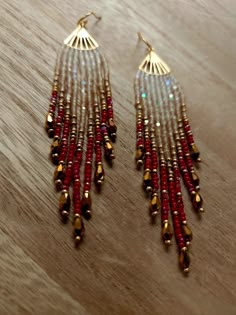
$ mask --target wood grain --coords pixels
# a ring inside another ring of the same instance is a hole
[[[92,1],[39,1],[35,0],[9,1],[2,0],[0,14],[1,39],[0,44],[0,86],[1,96],[0,119],[0,203],[1,207],[0,236],[0,314],[60,314],[159,315],[166,314],[219,315],[236,313],[236,244],[235,240],[236,230],[236,188],[235,171],[236,149],[235,107],[236,92],[235,83],[236,61],[236,2],[232,0],[188,0]],[[86,224],[86,239],[78,251],[74,249],[71,237],[71,225],[60,225],[57,210],[57,197],[52,184],[53,168],[48,159],[49,141],[43,130],[44,119],[47,109],[56,52],[63,40],[73,29],[78,17],[91,10],[103,15],[103,19],[99,25],[89,24],[89,30],[103,48],[110,65],[116,118],[119,129],[116,151],[117,159],[113,168],[106,167],[107,178],[101,195],[94,194],[94,215],[92,221]],[[167,254],[160,241],[160,223],[150,226],[147,211],[147,201],[141,191],[141,175],[135,170],[133,158],[135,142],[135,124],[133,102],[133,77],[145,52],[144,47],[137,47],[136,31],[142,31],[170,66],[183,86],[188,100],[189,111],[196,140],[202,152],[203,162],[199,171],[202,183],[206,212],[202,220],[198,220],[189,206],[187,213],[194,235],[191,274],[185,279],[178,269],[176,250],[174,245]]]

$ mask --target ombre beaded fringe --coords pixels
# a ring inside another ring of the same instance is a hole
[[[189,270],[190,263],[189,250],[189,246],[192,240],[192,233],[187,223],[180,180],[181,176],[188,192],[193,206],[197,213],[203,212],[203,200],[199,193],[199,179],[194,169],[193,162],[200,162],[200,153],[195,143],[187,115],[185,102],[183,93],[179,84],[171,74],[157,75],[146,73],[140,69],[136,75],[135,84],[136,130],[136,158],[137,168],[140,169],[143,165],[143,184],[144,188],[150,195],[150,202],[149,211],[152,218],[160,212],[162,224],[162,237],[164,244],[169,245],[174,234],[179,252],[179,261],[180,267],[186,274]]]
[[[84,233],[84,225],[82,220],[82,216],[89,220],[91,216],[91,192],[92,176],[96,185],[99,189],[104,180],[105,175],[103,167],[103,154],[107,160],[112,160],[115,158],[112,142],[115,142],[116,136],[116,127],[113,116],[113,107],[109,76],[108,67],[105,59],[102,55],[98,48],[91,50],[84,50],[74,49],[64,45],[58,55],[48,113],[46,117],[46,130],[50,138],[53,138],[50,155],[52,161],[56,166],[54,177],[55,186],[57,191],[61,191],[61,195],[59,201],[59,209],[62,220],[66,222],[70,213],[71,203],[73,203],[73,233],[76,246],[82,240]],[[72,186],[73,197],[71,202],[70,191]],[[83,161],[83,151],[85,154],[85,161]]]

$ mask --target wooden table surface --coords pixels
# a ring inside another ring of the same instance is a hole
[[[0,20],[1,39],[0,44],[0,86],[1,96],[0,119],[0,218],[0,314],[24,314],[145,315],[180,314],[203,315],[236,315],[236,219],[235,202],[236,187],[235,172],[236,150],[236,130],[235,125],[236,105],[236,1],[232,0],[145,0],[95,1],[75,0],[55,1],[23,0],[1,1]],[[48,158],[50,141],[43,130],[57,49],[64,39],[74,28],[78,18],[92,9],[104,18],[99,24],[95,24],[92,17],[87,27],[99,43],[109,61],[119,138],[115,147],[117,158],[112,169],[106,166],[107,178],[101,196],[93,192],[93,219],[86,223],[86,238],[77,251],[73,245],[71,224],[63,225],[59,221],[57,208],[58,200],[52,184],[53,168]],[[172,246],[168,253],[164,249],[160,239],[160,221],[155,225],[150,225],[147,213],[147,202],[141,188],[141,174],[136,171],[134,163],[135,129],[133,78],[138,66],[145,54],[145,46],[137,46],[137,31],[142,31],[165,61],[169,64],[184,88],[195,138],[201,150],[203,162],[199,170],[206,211],[201,221],[197,219],[186,198],[188,220],[194,233],[194,239],[191,250],[191,272],[187,278],[179,272],[176,245]]]

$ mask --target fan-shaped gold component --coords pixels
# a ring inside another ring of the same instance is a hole
[[[82,50],[92,50],[97,48],[98,46],[97,42],[94,40],[85,28],[86,27],[82,26],[79,24],[75,30],[65,39],[64,44],[72,48]]]
[[[152,50],[150,50],[150,51],[139,67],[140,70],[145,72],[149,74],[162,75],[168,74],[171,71],[167,64]]]

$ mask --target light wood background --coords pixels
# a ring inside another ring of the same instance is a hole
[[[212,315],[236,315],[236,200],[235,162],[236,158],[236,130],[235,126],[236,104],[236,0],[119,0],[82,1],[74,0],[55,1],[23,0],[4,1],[0,0],[0,88],[1,96],[0,121],[0,314],[16,314],[153,315],[171,314]],[[86,224],[86,238],[79,250],[75,250],[71,236],[72,230],[71,225],[62,225],[59,220],[57,209],[58,200],[52,184],[53,167],[48,158],[50,142],[43,129],[57,49],[65,38],[74,28],[78,18],[92,9],[104,18],[99,24],[95,25],[92,17],[88,25],[89,30],[103,48],[110,65],[116,118],[119,138],[116,147],[117,159],[113,168],[106,167],[107,176],[102,195],[93,194],[93,219]],[[173,70],[185,90],[189,106],[189,113],[196,140],[201,150],[203,162],[199,171],[206,212],[202,220],[198,220],[186,199],[188,220],[195,235],[191,251],[192,262],[190,275],[186,278],[179,272],[176,245],[172,246],[167,254],[160,240],[160,222],[151,227],[147,212],[147,202],[141,188],[141,174],[136,171],[134,163],[135,127],[133,100],[133,78],[139,63],[145,54],[144,45],[137,46],[136,31],[142,31]]]

